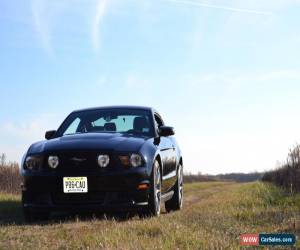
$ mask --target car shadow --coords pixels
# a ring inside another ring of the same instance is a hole
[[[0,203],[0,226],[17,225],[44,225],[55,224],[63,222],[81,221],[100,220],[112,220],[120,222],[127,221],[137,216],[137,214],[131,213],[87,213],[89,212],[81,213],[52,213],[48,220],[32,222],[30,223],[26,222],[23,215],[21,202],[17,200],[2,200]]]
[[[0,200],[0,225],[10,224],[8,225],[15,224],[20,224],[24,223],[24,219],[22,213],[21,201],[15,200],[5,199],[7,200]]]

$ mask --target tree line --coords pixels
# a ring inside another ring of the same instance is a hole
[[[270,171],[266,172],[261,180],[271,182],[286,189],[290,190],[291,193],[296,192],[300,192],[300,145],[297,143],[294,147],[290,148],[287,156],[286,160],[277,167],[277,169]]]

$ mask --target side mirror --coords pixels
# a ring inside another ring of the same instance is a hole
[[[48,139],[52,139],[56,132],[56,130],[50,130],[52,131],[47,131],[45,134],[45,139],[50,140]]]
[[[165,137],[170,136],[175,134],[174,128],[173,127],[165,126],[161,126],[159,129],[159,134],[160,136],[164,136]]]

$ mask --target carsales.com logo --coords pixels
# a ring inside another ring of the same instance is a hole
[[[287,246],[288,245],[293,246],[296,242],[296,238],[294,234],[243,234],[241,235],[240,236],[240,245],[246,246],[250,246],[269,245],[283,245]]]

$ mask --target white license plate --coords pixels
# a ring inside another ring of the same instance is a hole
[[[64,177],[63,180],[63,185],[64,193],[87,193],[88,191],[88,184],[87,177]]]

